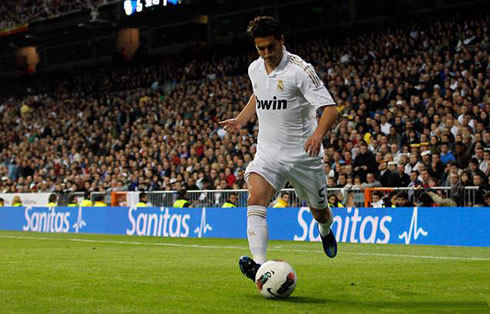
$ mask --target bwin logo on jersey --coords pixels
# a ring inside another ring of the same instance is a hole
[[[283,99],[278,99],[275,95],[272,100],[261,100],[258,98],[256,98],[257,102],[257,107],[258,109],[269,110],[282,110],[287,109],[287,100]]]

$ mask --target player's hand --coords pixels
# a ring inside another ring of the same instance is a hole
[[[318,156],[322,142],[322,136],[319,136],[314,133],[314,134],[309,137],[306,142],[304,147],[305,151],[305,152],[309,154],[309,156]]]
[[[241,123],[236,119],[226,119],[228,120],[220,121],[219,124],[222,125],[224,130],[229,133],[237,133],[242,127]]]

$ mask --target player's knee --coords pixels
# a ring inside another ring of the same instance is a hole
[[[259,195],[251,193],[248,198],[247,203],[248,206],[262,206],[267,207],[268,203],[266,199],[265,201],[265,198]]]

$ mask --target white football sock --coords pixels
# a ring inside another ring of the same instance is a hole
[[[330,228],[333,222],[333,214],[331,209],[327,206],[326,210],[329,211],[330,216],[328,220],[324,223],[322,224],[318,222],[317,222],[319,226],[319,231],[322,236],[325,236],[329,234],[330,232]]]
[[[248,206],[247,215],[247,233],[250,250],[253,256],[254,261],[259,264],[263,264],[266,260],[266,253],[268,241],[268,229],[266,217],[266,207],[257,205]]]

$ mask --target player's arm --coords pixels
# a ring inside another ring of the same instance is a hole
[[[230,119],[219,122],[219,124],[223,126],[224,130],[229,133],[236,133],[255,115],[256,109],[256,98],[254,94],[252,94],[247,104],[237,117],[233,119]]]
[[[311,156],[317,156],[320,151],[321,144],[324,136],[327,132],[334,124],[337,118],[337,110],[335,106],[323,106],[323,112],[320,119],[318,126],[311,136],[307,140],[304,147],[305,151]]]

